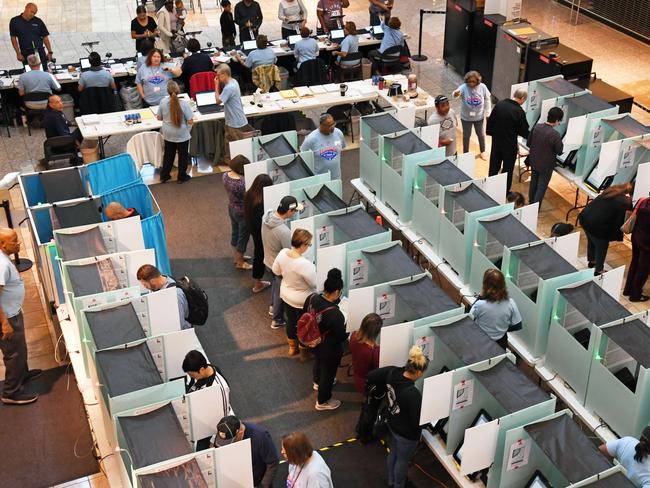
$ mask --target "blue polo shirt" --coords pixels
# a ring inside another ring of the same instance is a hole
[[[316,59],[319,55],[320,50],[319,49],[318,43],[315,39],[311,38],[302,38],[295,44],[294,49],[294,55],[297,61],[297,67],[299,68],[302,63],[309,60]]]
[[[114,82],[113,77],[110,71],[100,68],[92,68],[89,70],[81,73],[78,84],[84,88],[105,87],[109,87]]]
[[[380,46],[378,50],[381,53],[390,48],[396,46],[404,46],[404,34],[399,30],[393,29],[388,26],[382,22],[381,24],[383,31],[384,35]]]
[[[245,65],[252,70],[259,66],[266,65],[274,65],[277,59],[271,47],[268,47],[264,49],[257,49],[251,52],[247,57],[245,61]]]

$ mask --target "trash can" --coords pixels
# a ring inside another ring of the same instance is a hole
[[[119,93],[125,110],[132,110],[142,108],[142,101],[140,97],[136,87],[134,83],[125,83],[120,90]]]
[[[94,162],[99,160],[99,147],[98,140],[84,139],[80,147],[80,151],[82,155],[83,163],[86,164]]]
[[[372,76],[372,62],[367,58],[362,58],[361,63],[362,61],[362,77],[365,81],[365,79],[370,79]]]
[[[288,89],[288,86],[289,72],[286,68],[282,67],[279,67],[278,69],[280,76],[280,90],[284,90]]]
[[[357,141],[360,137],[360,122],[361,114],[356,108],[352,108],[350,113],[351,123],[351,129],[352,133],[356,139],[354,140]]]

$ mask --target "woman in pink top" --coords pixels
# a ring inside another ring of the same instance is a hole
[[[359,330],[352,333],[350,341],[350,349],[352,356],[353,376],[355,387],[360,393],[364,393],[367,374],[371,371],[378,368],[380,348],[376,341],[380,333],[383,322],[382,318],[375,313],[370,313],[364,317],[360,326]]]

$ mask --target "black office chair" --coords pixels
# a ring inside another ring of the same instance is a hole
[[[293,83],[294,86],[310,86],[326,84],[329,82],[328,77],[328,72],[327,67],[323,60],[317,58],[312,60],[304,61],[294,76]]]
[[[349,104],[344,104],[331,107],[327,111],[328,114],[332,115],[337,125],[338,126],[347,128],[342,132],[347,133],[347,129],[349,129],[351,137],[352,143],[354,143],[354,136],[352,120],[352,115],[353,105]]]
[[[111,87],[90,87],[84,89],[80,94],[79,103],[81,115],[110,113],[116,111],[116,101],[115,96]]]
[[[402,64],[400,60],[401,50],[402,50],[401,46],[393,46],[393,47],[386,49],[377,60],[378,70],[383,75],[398,73],[402,73]]]
[[[65,135],[63,136],[52,137],[45,140],[43,146],[44,153],[43,164],[48,168],[55,162],[65,161],[71,166],[75,166],[79,164],[79,160],[77,155],[77,151],[74,137],[70,135]]]
[[[339,65],[339,81],[353,81],[362,79],[362,60],[363,56],[361,52],[349,53],[345,58],[341,58],[341,62]]]
[[[296,112],[291,111],[289,112],[281,112],[273,115],[269,115],[262,117],[258,127],[262,135],[268,135],[281,132],[296,130]]]
[[[27,125],[28,133],[31,137],[31,128],[42,128],[43,117],[47,106],[47,101],[50,95],[49,93],[41,92],[34,92],[30,93],[26,93],[23,97],[23,107],[27,120]],[[44,102],[42,109],[28,108],[25,102]]]

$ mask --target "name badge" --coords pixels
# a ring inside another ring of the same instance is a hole
[[[156,92],[154,93],[160,92],[161,88],[159,87],[154,87],[153,91]]]
[[[472,117],[476,116],[476,112],[472,111],[469,112],[470,117]]]

